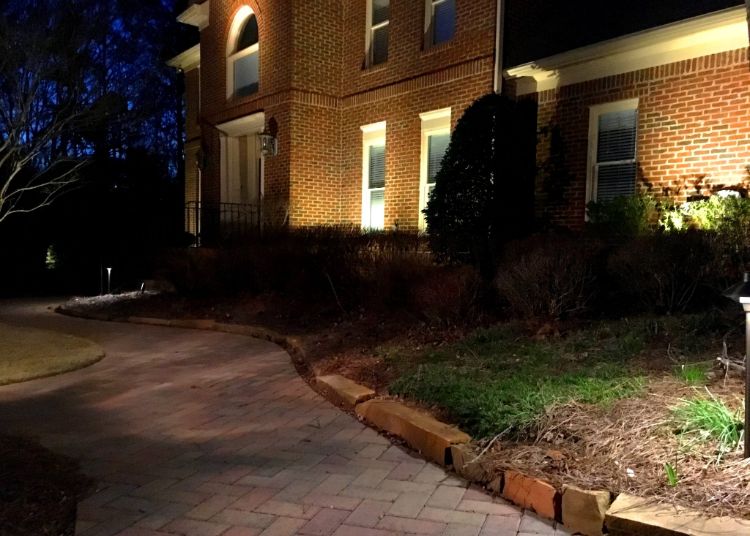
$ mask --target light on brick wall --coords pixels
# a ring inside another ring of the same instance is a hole
[[[266,130],[264,130],[257,135],[260,141],[260,146],[261,152],[264,157],[276,156],[278,153],[278,146],[276,137],[272,134]]]

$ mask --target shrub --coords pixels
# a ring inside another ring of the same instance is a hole
[[[478,99],[468,108],[456,127],[436,180],[436,185],[424,213],[428,225],[430,247],[440,261],[470,261],[480,266],[485,274],[491,274],[499,245],[510,239],[517,238],[526,233],[533,213],[533,192],[535,125],[533,117],[525,113],[526,108],[505,97],[491,94]]]
[[[595,296],[597,275],[601,248],[596,242],[584,240],[580,237],[552,235],[538,236],[512,244],[507,250],[505,259],[499,267],[496,281],[500,294],[509,304],[515,314],[525,317],[542,317],[555,318],[584,311]]]
[[[623,298],[635,301],[647,310],[662,313],[682,312],[698,304],[702,304],[706,297],[705,293],[699,292],[712,276],[711,269],[714,264],[710,235],[700,231],[690,230],[685,232],[667,233],[661,232],[634,238],[619,247],[608,260],[608,272]]]
[[[609,201],[599,202],[590,202],[587,206],[587,211],[589,218],[589,227],[596,232],[604,236],[617,238],[638,236],[652,231],[656,228],[659,218],[658,205],[650,196],[633,196],[631,197],[619,197]]]
[[[478,311],[482,282],[477,271],[469,266],[449,266],[447,267],[436,267],[432,270],[423,274],[413,285],[411,291],[412,309],[430,322],[445,324],[455,324],[473,318]]]

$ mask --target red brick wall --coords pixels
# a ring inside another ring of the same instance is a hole
[[[561,201],[550,200],[538,180],[537,189],[538,212],[543,213],[554,222],[574,227],[581,227],[584,221],[589,115],[589,106],[633,98],[639,98],[639,118],[637,156],[639,165],[638,184],[639,190],[658,197],[666,196],[680,202],[690,195],[707,194],[722,187],[747,182],[748,174],[746,168],[750,163],[750,74],[748,67],[748,50],[741,49],[540,92],[537,96],[539,104],[538,125],[541,130],[551,125],[557,125],[563,141],[563,153],[570,180]],[[544,163],[550,155],[550,137],[541,135],[538,147],[538,163]]]
[[[451,107],[453,125],[472,101],[493,90],[494,49],[496,0],[457,0],[456,31],[452,41],[424,50],[424,24],[425,2],[421,0],[391,0],[389,31],[389,53],[387,62],[370,68],[365,67],[366,0],[345,2],[344,15],[344,39],[347,44],[343,58],[342,143],[341,222],[359,225],[361,221],[363,148],[361,126],[386,120],[386,160],[385,225],[388,229],[398,223],[400,229],[416,229],[419,221],[419,204],[421,129],[420,113]]]
[[[365,52],[365,0],[211,0],[210,25],[201,33],[201,119],[203,141],[208,153],[208,165],[203,174],[203,200],[218,201],[220,193],[219,133],[214,125],[260,111],[278,124],[279,155],[265,160],[265,203],[274,214],[287,216],[292,226],[326,223],[360,223],[361,209],[362,125],[387,119],[386,226],[399,222],[403,227],[415,228],[418,222],[419,166],[421,137],[419,113],[452,106],[454,123],[471,101],[492,90],[494,51],[494,25],[496,0],[457,0],[456,35],[451,42],[423,51],[424,2],[420,0],[392,0],[389,62],[372,69],[362,69]],[[243,3],[251,6],[258,16],[260,40],[260,92],[244,98],[226,98],[226,41],[234,15]]]

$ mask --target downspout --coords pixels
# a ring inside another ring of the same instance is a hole
[[[496,21],[495,44],[495,57],[494,72],[493,89],[496,94],[502,93],[503,87],[503,56],[504,34],[505,4],[505,0],[497,0]],[[745,0],[748,5],[750,11],[750,0]]]

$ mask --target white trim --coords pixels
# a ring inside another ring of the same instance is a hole
[[[360,127],[363,134],[362,153],[362,185],[361,208],[361,225],[363,229],[372,229],[370,217],[370,195],[372,191],[378,190],[386,190],[382,188],[371,190],[369,187],[369,148],[372,146],[386,146],[386,122],[382,121]],[[387,171],[387,154],[386,156],[386,173]]]
[[[495,42],[495,53],[493,77],[493,91],[498,94],[502,93],[503,87],[503,65],[504,43],[505,5],[505,0],[497,0],[496,13]]]
[[[639,102],[639,98],[630,99],[596,105],[589,107],[589,123],[588,140],[587,163],[586,192],[586,204],[596,200],[596,171],[598,143],[599,125],[598,119],[602,114],[630,110],[638,110]],[[634,158],[637,161],[637,140]],[[586,212],[586,220],[588,220],[588,215]]]
[[[362,126],[360,128],[363,134],[369,134],[384,135],[385,130],[387,124],[385,120],[380,122],[374,123]]]
[[[247,135],[251,133],[261,132],[264,128],[265,124],[265,115],[262,111],[254,114],[249,115],[217,125],[216,128],[226,135],[231,136],[238,136]]]
[[[508,77],[521,79],[517,89],[519,94],[533,93],[568,85],[699,57],[748,47],[750,41],[748,37],[747,12],[744,6],[738,6],[594,44],[507,69],[505,73]]]
[[[390,48],[390,0],[389,1],[389,19],[375,25],[372,24],[373,10],[373,0],[367,0],[366,27],[365,45],[366,57],[366,63],[367,67],[373,66],[374,50],[372,46],[373,40],[373,36],[376,30],[387,27],[389,32],[388,39],[388,45]]]
[[[264,181],[265,167],[264,159],[259,149],[259,142],[257,136],[265,127],[265,115],[262,111],[254,114],[239,118],[216,126],[220,133],[220,192],[222,202],[243,203],[261,203],[264,195],[265,187]],[[240,160],[244,150],[246,161],[252,161],[254,167],[256,159],[260,160],[260,174],[257,178],[259,199],[254,198],[255,192],[242,190],[243,186],[252,186],[250,180],[242,177],[242,173],[256,173],[255,167],[251,171],[247,162],[243,165]],[[240,144],[246,136],[247,145],[242,149]]]
[[[245,23],[251,16],[255,15],[254,11],[247,5],[243,5],[237,12],[230,28],[226,46],[226,98],[230,99],[235,96],[237,92],[235,86],[235,63],[241,59],[255,53],[259,53],[259,42],[251,46],[239,51],[235,51],[239,37]],[[259,62],[260,64],[260,57],[258,57]],[[258,22],[256,14],[256,22]]]
[[[422,123],[421,130],[420,168],[419,199],[418,225],[420,230],[426,229],[426,223],[423,211],[427,204],[428,186],[429,137],[433,135],[450,134],[451,130],[451,109],[448,108],[420,114]]]
[[[447,119],[449,124],[451,117],[451,107],[441,109],[428,112],[420,113],[419,116],[423,123],[431,121]]]
[[[192,70],[200,66],[200,45],[198,44],[186,50],[167,61],[167,64],[171,67],[179,69],[185,72]]]
[[[209,25],[210,7],[210,0],[208,0],[200,4],[194,4],[189,7],[177,17],[178,22],[188,25],[198,27],[201,31]]]

